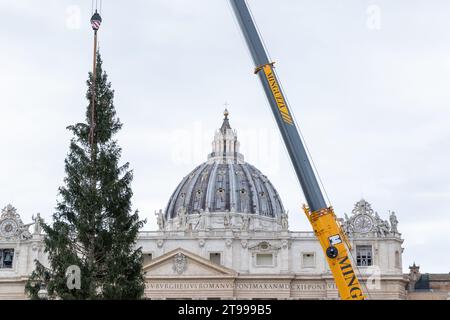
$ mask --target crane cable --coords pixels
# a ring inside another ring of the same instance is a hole
[[[95,107],[96,85],[96,76],[97,71],[96,66],[97,56],[97,32],[101,24],[102,19],[97,10],[98,5],[98,1],[96,0],[95,7],[95,13],[92,15],[90,20],[91,26],[94,32],[93,59],[92,81],[91,82],[92,87],[91,90],[91,110],[89,137],[90,150],[91,156],[90,160],[92,167],[92,172],[90,178],[91,187],[93,192],[96,192],[96,188],[97,184],[95,176],[95,172],[96,158],[96,146],[94,138],[95,132]],[[91,237],[90,242],[88,249],[87,249],[89,258],[88,259],[88,264],[91,265],[94,263],[92,254],[93,255],[95,244],[95,238]],[[90,227],[95,231],[95,216],[94,212],[95,208],[91,211],[90,220]],[[92,11],[93,9],[93,0],[92,1]]]
[[[94,1],[95,3],[95,9],[97,12],[97,8],[100,15],[102,14],[102,0],[91,0],[91,17],[94,13]]]
[[[94,141],[95,119],[95,106],[96,84],[96,79],[97,75],[96,73],[97,47],[98,42],[97,39],[97,32],[100,26],[102,19],[98,12],[98,0],[95,0],[95,13],[92,14],[91,21],[91,25],[94,32],[94,42],[93,61],[92,82],[91,95],[92,93],[91,102],[91,114],[90,125],[89,140],[91,147],[91,151],[92,157],[94,152]],[[94,0],[92,0],[91,5],[92,12],[94,8]],[[102,0],[100,0],[100,9],[101,11]]]

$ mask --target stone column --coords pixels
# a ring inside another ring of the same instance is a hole
[[[227,267],[232,268],[233,252],[233,241],[232,232],[231,230],[227,230],[225,234],[225,252],[224,261],[224,265]]]
[[[283,239],[281,242],[281,249],[280,256],[281,264],[280,269],[281,273],[288,273],[289,271],[289,240],[287,239]]]
[[[249,261],[250,259],[248,251],[248,240],[245,238],[241,240],[241,245],[242,247],[240,251],[241,251],[240,259],[241,257],[240,266],[240,271],[244,273],[248,273],[249,271]]]

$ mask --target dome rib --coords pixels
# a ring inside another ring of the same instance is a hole
[[[218,164],[216,161],[213,166],[212,172],[210,173],[209,178],[206,195],[206,198],[205,211],[210,211],[212,210],[212,206],[214,193],[214,187],[213,187],[216,176],[218,165]]]
[[[241,165],[242,168],[245,174],[250,187],[250,191],[252,202],[251,212],[259,214],[259,205],[257,197],[256,199],[257,191],[257,190],[255,186],[253,178],[250,173],[247,165]]]
[[[230,211],[235,212],[236,210],[236,184],[235,186],[236,181],[234,172],[234,168],[232,164],[228,164],[229,173],[230,191]]]

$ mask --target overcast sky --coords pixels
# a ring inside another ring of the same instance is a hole
[[[384,220],[391,209],[396,212],[404,241],[403,270],[415,261],[423,272],[450,272],[450,184],[450,0],[371,0],[281,0],[248,0],[289,100],[332,204],[338,215],[349,214],[358,200],[364,197]],[[266,174],[277,189],[290,216],[290,230],[311,230],[300,208],[305,201],[259,81],[253,73],[253,64],[227,0],[180,0],[124,1],[104,0],[102,7],[103,23],[99,32],[100,50],[115,93],[115,107],[124,126],[117,138],[123,150],[122,162],[129,161],[134,172],[133,205],[148,222],[144,230],[156,229],[154,210],[164,209],[171,194],[183,177],[207,158],[215,130],[221,125],[224,103],[228,104],[231,125],[237,132],[245,159]],[[92,63],[91,1],[31,0],[0,0],[0,151],[0,207],[10,203],[17,208],[25,223],[30,222],[32,214],[39,212],[48,222],[56,204],[57,190],[64,178],[64,162],[71,136],[65,126],[83,121],[87,103],[85,82]]]

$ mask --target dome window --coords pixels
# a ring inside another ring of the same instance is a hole
[[[219,188],[218,191],[219,193],[223,193],[224,191],[224,189],[223,188]]]
[[[245,194],[246,192],[246,191],[243,187],[240,191],[241,194]]]

